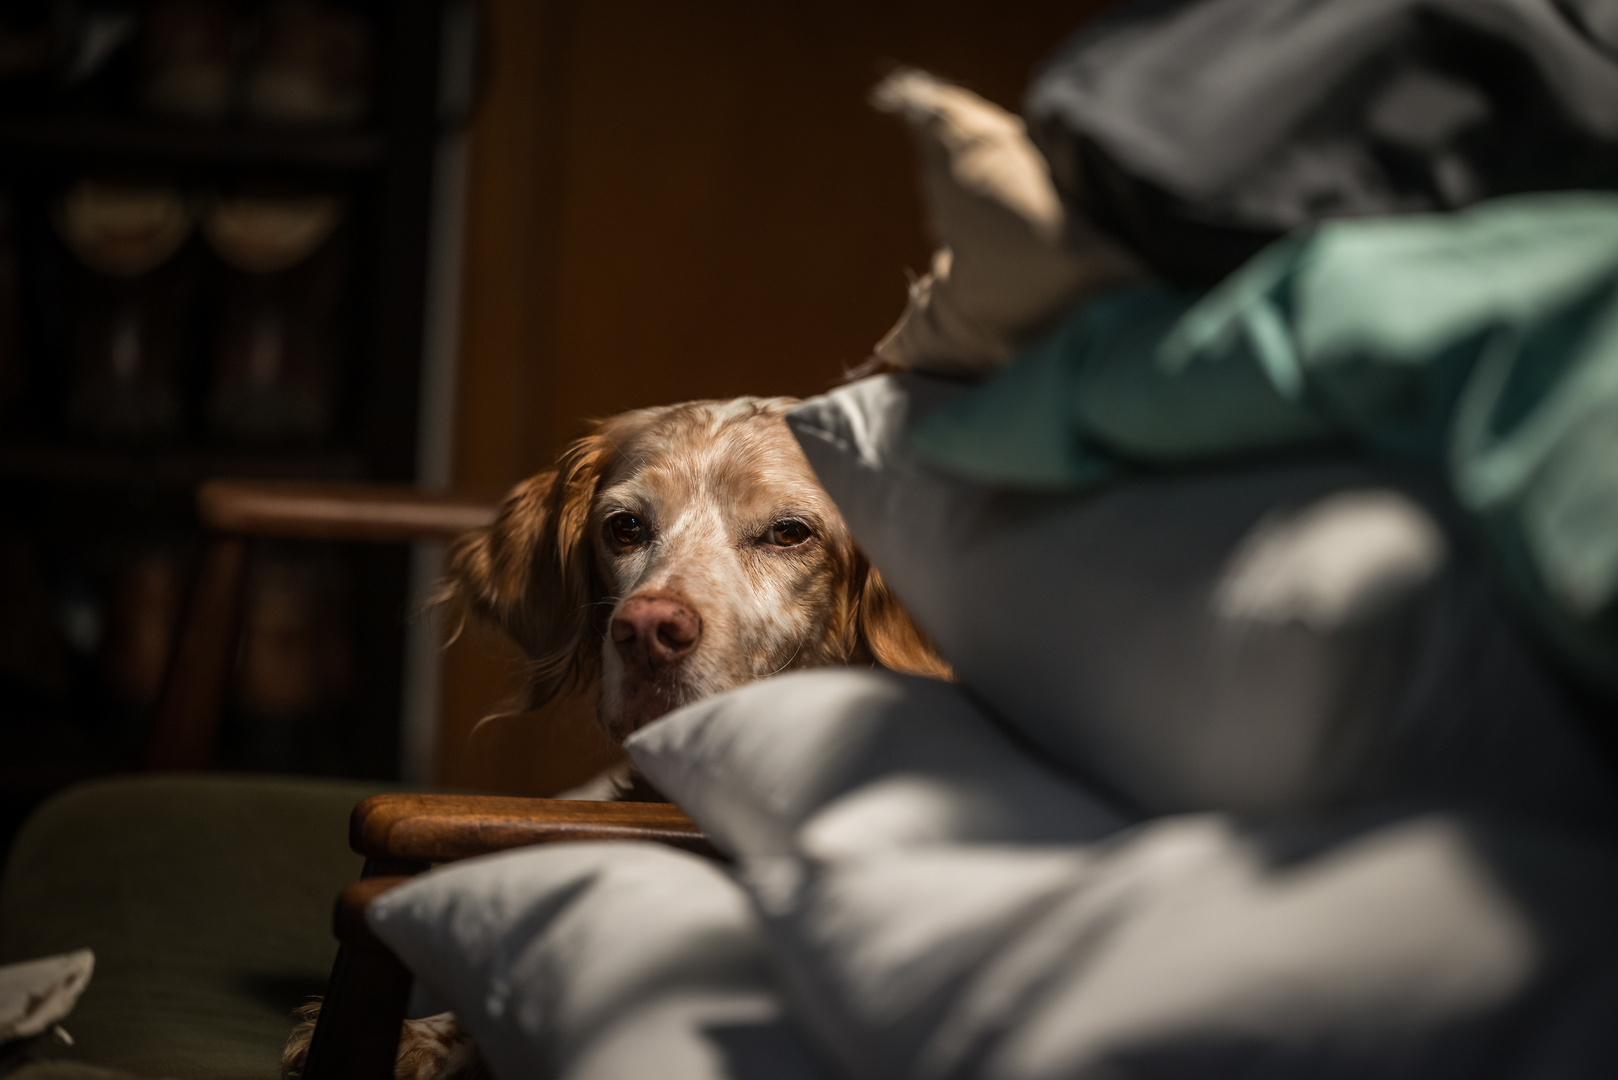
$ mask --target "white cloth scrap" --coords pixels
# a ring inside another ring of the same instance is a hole
[[[40,1035],[61,1022],[71,1012],[91,977],[96,962],[91,949],[80,950],[0,967],[0,1043]]]

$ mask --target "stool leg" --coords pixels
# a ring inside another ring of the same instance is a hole
[[[205,551],[181,627],[174,645],[147,745],[146,764],[151,769],[201,769],[211,764],[216,748],[220,716],[235,659],[240,627],[240,609],[248,558],[248,542],[240,536],[222,535],[212,538]]]
[[[341,945],[308,1051],[301,1080],[392,1080],[412,982],[409,971],[389,953]]]
[[[344,887],[333,909],[333,930],[341,945],[312,1036],[301,1080],[392,1080],[412,984],[411,974],[369,927],[365,915],[372,901],[426,868],[422,863],[365,860],[361,880]]]

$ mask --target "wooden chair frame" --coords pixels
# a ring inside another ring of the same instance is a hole
[[[220,720],[237,651],[251,538],[272,537],[368,543],[403,543],[448,539],[494,520],[494,501],[449,493],[425,493],[404,485],[220,480],[202,484],[197,495],[198,518],[209,534],[164,680],[146,745],[145,764],[150,769],[181,770],[207,768],[215,758]]]
[[[411,974],[370,930],[365,917],[368,906],[380,895],[433,864],[525,846],[562,842],[635,840],[661,843],[710,857],[720,857],[696,826],[672,804],[591,802],[546,799],[424,794],[391,794],[369,797],[357,806],[351,819],[350,845],[367,859],[361,880],[343,889],[337,900],[333,918],[339,949],[301,1080],[391,1080],[412,983]]]
[[[339,949],[303,1073],[304,1080],[390,1080],[411,988],[411,974],[369,930],[364,911],[377,896],[432,865],[521,846],[572,841],[642,840],[718,857],[696,826],[671,804],[583,802],[545,799],[427,794],[387,794],[363,800],[351,817],[350,846],[366,859],[361,878],[338,896],[333,921]],[[213,763],[220,719],[238,646],[242,600],[251,538],[270,537],[369,543],[403,543],[448,539],[494,520],[494,502],[452,493],[425,493],[403,485],[218,480],[203,484],[197,496],[198,517],[209,535],[165,679],[147,746],[146,763],[152,769],[199,769]]]

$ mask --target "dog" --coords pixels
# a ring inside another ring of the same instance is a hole
[[[522,649],[529,663],[517,711],[538,708],[570,688],[596,689],[599,726],[617,742],[678,707],[784,671],[825,666],[868,665],[950,679],[951,671],[862,554],[783,420],[796,399],[750,397],[634,410],[600,422],[563,452],[555,469],[523,481],[506,496],[493,522],[452,542],[438,599],[452,609],[498,626]],[[444,1014],[405,1025],[396,1077],[402,1080],[447,1080],[475,1075],[476,1058],[452,1017]],[[283,1058],[283,1076],[300,1072],[318,1010],[307,1006]],[[658,798],[633,777],[608,778],[618,796]]]
[[[598,718],[604,730],[617,741],[675,708],[786,670],[823,666],[872,664],[945,677],[949,670],[858,549],[833,503],[819,484],[782,418],[798,402],[789,398],[741,398],[636,410],[607,419],[565,451],[556,468],[518,485],[506,498],[495,522],[452,543],[442,600],[502,628],[529,657],[530,676],[521,708],[537,708],[573,684],[599,686]]]

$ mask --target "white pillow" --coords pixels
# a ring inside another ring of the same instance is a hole
[[[902,69],[885,79],[872,93],[872,103],[880,110],[899,114],[909,123],[920,148],[922,182],[933,232],[940,245],[929,272],[912,286],[907,310],[874,350],[875,358],[897,367],[944,371],[973,370],[1006,362],[1024,340],[1086,295],[1145,276],[1138,263],[1124,248],[1066,212],[1039,151],[1028,138],[1021,119],[965,89],[918,70]]]
[[[1609,913],[1618,907],[1618,860],[1608,847],[1433,815],[1362,827],[1303,825],[1261,834],[1205,815],[1160,819],[1107,843],[1069,851],[941,846],[823,864],[783,860],[751,868],[751,882],[769,926],[795,1010],[850,1077],[866,1080],[929,1078],[1024,1080],[1133,1076],[1176,1079],[1476,1076],[1538,1042],[1538,1057],[1579,1063],[1581,1070],[1522,1076],[1589,1077],[1618,1074],[1618,1048],[1597,1005],[1612,1002],[1618,941]],[[1582,1010],[1562,1013],[1569,989],[1591,986],[1598,991]]]
[[[1140,475],[1086,493],[1016,493],[957,480],[920,466],[907,448],[906,425],[959,390],[938,380],[903,375],[868,379],[807,402],[786,418],[857,541],[968,686],[1027,737],[1076,771],[1094,776],[1150,813],[1221,809],[1273,813],[1392,793],[1480,801],[1498,806],[1612,813],[1612,788],[1570,721],[1558,690],[1498,611],[1480,574],[1466,571],[1432,511],[1369,466],[1344,457]]]
[[[436,999],[452,1009],[500,1080],[555,1076],[579,1080],[639,1075],[695,1080],[813,1079],[821,1075],[786,1021],[765,964],[765,947],[746,896],[719,866],[651,843],[563,844],[510,852],[442,867],[383,895],[371,906],[368,922]]]
[[[803,853],[826,858],[862,854],[922,843],[985,841],[1040,843],[1094,839],[1115,832],[1127,820],[1115,809],[1021,750],[959,687],[941,681],[875,669],[824,669],[782,675],[687,706],[636,732],[626,743],[628,754],[649,780],[684,809],[722,850],[745,857]]]

